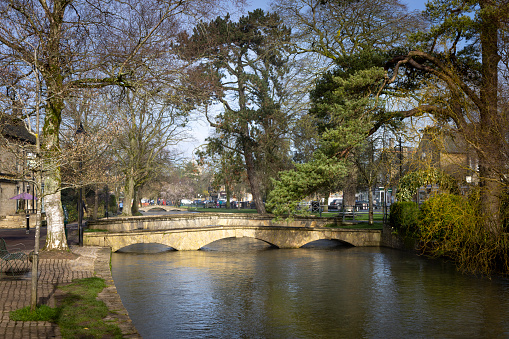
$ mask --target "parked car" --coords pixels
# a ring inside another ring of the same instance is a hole
[[[192,203],[193,202],[189,199],[181,199],[180,203],[182,204],[180,205],[191,205]]]
[[[298,208],[300,210],[308,210],[310,207],[310,203],[311,202],[303,201],[299,203]]]
[[[343,201],[342,199],[335,199],[330,203],[329,208],[330,209],[340,209],[342,207]]]
[[[193,201],[193,205],[196,205],[198,207],[203,207],[205,205],[205,201],[198,199]]]
[[[368,209],[369,207],[369,202],[367,201],[356,201],[355,204],[355,208],[357,211],[362,210]]]

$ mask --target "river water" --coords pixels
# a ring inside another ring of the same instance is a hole
[[[465,338],[509,338],[509,280],[498,278],[489,279],[462,275],[450,263],[418,257],[408,253],[385,248],[362,248],[339,246],[332,242],[318,242],[300,249],[276,249],[256,240],[242,238],[217,241],[198,251],[161,251],[160,245],[132,245],[127,252],[112,254],[112,274],[123,303],[140,334],[145,338]]]

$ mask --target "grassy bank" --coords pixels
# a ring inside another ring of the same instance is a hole
[[[104,319],[110,313],[107,307],[103,302],[96,299],[98,294],[106,287],[104,280],[96,277],[74,280],[71,284],[58,287],[59,292],[57,298],[57,306],[53,308],[43,305],[32,312],[30,306],[11,312],[10,315],[11,320],[18,321],[46,321],[54,323],[59,326],[63,338],[122,338],[121,330],[116,325],[113,321],[105,321]]]
[[[194,207],[188,206],[184,206],[180,208],[184,208],[190,211],[204,212],[219,213],[217,212],[224,213],[244,213],[255,214],[258,212],[254,209],[241,209],[211,208]],[[368,212],[355,212],[355,219],[360,221],[364,220],[368,220]],[[334,212],[322,212],[321,217],[338,217],[339,213],[336,211]],[[383,221],[383,213],[374,213],[374,221]],[[320,217],[320,213],[311,213],[308,215],[316,217]]]

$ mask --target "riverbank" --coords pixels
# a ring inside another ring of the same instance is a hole
[[[44,255],[39,264],[38,303],[52,307],[56,307],[56,300],[61,292],[57,288],[74,280],[95,276],[104,279],[107,287],[98,295],[98,299],[104,302],[110,311],[107,320],[115,322],[122,332],[124,338],[141,338],[131,321],[127,312],[123,305],[115,287],[110,268],[110,249],[103,247],[80,247],[75,244],[70,244],[72,256],[52,258]],[[0,338],[61,338],[60,330],[56,324],[45,322],[21,322],[9,320],[9,312],[30,305],[31,278],[30,274],[20,277],[10,277],[3,275],[0,280]],[[8,249],[19,247],[23,250],[33,249],[34,235],[33,229],[27,236],[24,229],[16,230],[0,230],[0,237],[6,239]],[[69,230],[71,240],[75,231],[71,224]]]

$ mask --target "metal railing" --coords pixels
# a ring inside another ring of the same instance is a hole
[[[323,205],[313,206],[313,204],[309,204],[309,210],[313,213],[319,212],[321,216],[327,206],[327,212],[333,213],[337,212],[339,217],[342,217],[343,221],[349,219],[355,221],[357,216],[369,214],[369,207],[362,206],[358,205],[347,206],[343,205],[338,206],[330,205]],[[384,206],[378,206],[374,207],[373,212],[374,215],[383,215],[383,223],[387,223],[390,209],[388,205]]]

